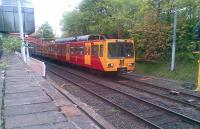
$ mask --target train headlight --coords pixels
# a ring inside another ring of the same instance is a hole
[[[129,63],[129,66],[132,67],[134,66],[134,63]]]
[[[113,65],[115,64],[111,63],[109,65],[108,63],[108,68],[111,68],[115,66]]]

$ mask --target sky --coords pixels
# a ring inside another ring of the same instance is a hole
[[[52,27],[54,31],[54,33],[58,36],[62,35],[61,34],[61,29],[60,31],[61,26],[60,25],[60,21],[62,18],[63,13],[66,12],[72,11],[76,6],[77,8],[81,1],[82,0],[32,0],[33,5],[35,12],[35,21],[36,29],[40,26],[45,22],[47,21]]]

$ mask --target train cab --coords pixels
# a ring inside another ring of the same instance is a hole
[[[133,71],[135,67],[135,59],[134,44],[133,40],[115,39],[109,39],[105,41],[106,46],[104,47],[106,48],[105,55],[105,60],[103,60],[107,63],[104,63],[104,71],[109,71],[126,72]]]

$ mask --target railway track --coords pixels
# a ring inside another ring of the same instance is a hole
[[[150,102],[147,101],[127,92],[122,91],[112,86],[109,86],[105,84],[99,83],[93,80],[91,80],[85,77],[69,71],[66,72],[66,69],[48,63],[49,68],[48,71],[49,71],[63,79],[67,81],[92,94],[112,105],[127,113],[132,116],[137,118],[142,121],[151,128],[160,128],[158,129],[167,128],[200,128],[200,121],[171,110],[157,104]]]
[[[171,92],[173,91],[177,92],[177,90],[174,90],[169,88],[158,86],[151,84],[135,80],[135,79],[130,78],[126,76],[121,76],[120,80],[119,78],[115,79],[117,78],[112,79],[113,82],[120,84],[127,87],[135,90],[136,91],[144,92],[155,96],[161,98],[169,100],[173,102],[178,103],[190,108],[194,108],[198,110],[200,110],[200,95],[197,95],[189,93],[185,93],[185,91],[179,91],[178,89],[178,94]],[[100,77],[105,80],[105,76],[104,78]],[[108,81],[110,81],[109,79]]]
[[[152,94],[157,96],[160,97],[171,100],[175,102],[181,103],[181,104],[195,108],[198,110],[200,110],[200,96],[192,94],[186,93],[184,91],[174,90],[169,88],[158,86],[151,84],[135,80],[125,76],[125,78],[123,75],[122,79],[117,81],[119,83],[131,88],[133,88],[139,91],[140,91]],[[175,93],[172,92],[175,91]]]

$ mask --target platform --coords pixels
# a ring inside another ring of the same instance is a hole
[[[3,76],[4,72],[2,72],[1,83],[0,88],[4,89],[1,95],[2,104],[1,112],[2,118],[2,123],[3,128],[8,129],[73,129],[80,128],[89,129],[87,128],[95,129],[99,128],[90,118],[81,111],[72,103],[52,86],[44,79],[36,73],[28,66],[22,62],[20,58],[16,55],[12,55],[8,57],[8,67],[5,73],[5,80]]]

